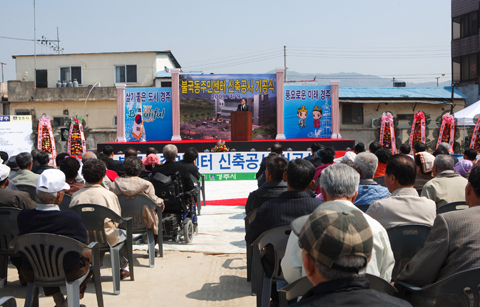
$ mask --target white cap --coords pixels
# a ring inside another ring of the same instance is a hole
[[[37,181],[37,185],[36,186],[37,190],[49,193],[55,193],[64,190],[70,189],[70,186],[65,182],[66,180],[65,174],[61,171],[56,169],[48,169],[43,171]]]
[[[3,164],[0,164],[0,181],[3,181],[9,176],[10,172],[10,167],[7,166]]]

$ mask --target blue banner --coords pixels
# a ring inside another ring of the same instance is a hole
[[[173,134],[172,127],[172,107],[171,88],[127,88],[125,91],[125,137],[128,142],[135,141],[145,141],[170,140]]]
[[[285,84],[284,89],[284,134],[287,139],[298,138],[331,138],[332,133],[331,96],[331,86],[302,86]]]

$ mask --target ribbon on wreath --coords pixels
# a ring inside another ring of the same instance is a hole
[[[438,148],[438,146],[441,142],[445,142],[449,144],[449,153],[453,155],[453,149],[455,130],[455,121],[452,115],[448,112],[442,116],[442,123],[440,128],[439,135],[437,141],[436,148]]]
[[[78,116],[73,116],[71,119],[67,144],[67,153],[72,156],[81,154],[86,152],[86,144],[82,122],[82,118]]]
[[[56,146],[50,117],[47,115],[42,115],[39,121],[37,132],[37,149],[46,152],[51,155],[52,159],[51,158],[54,168],[56,165]]]
[[[394,153],[396,152],[396,142],[394,128],[394,123],[392,114],[389,112],[385,112],[382,114],[381,121],[381,125],[379,141],[383,148],[391,148]]]
[[[471,148],[475,149],[477,152],[477,154],[480,150],[480,134],[479,136],[480,128],[480,115],[476,123],[475,128],[473,132],[471,140],[470,147]]]
[[[410,145],[412,149],[410,153],[411,155],[413,151],[413,145],[418,142],[426,143],[426,123],[425,116],[422,110],[414,114],[414,119],[413,119],[411,131],[409,139],[409,145]]]

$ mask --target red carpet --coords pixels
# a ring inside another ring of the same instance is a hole
[[[209,206],[245,206],[247,199],[248,198],[238,198],[234,199],[216,200],[207,200],[206,205]]]

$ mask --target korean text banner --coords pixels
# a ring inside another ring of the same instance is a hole
[[[22,152],[29,152],[32,150],[33,142],[31,138],[32,130],[32,120],[31,115],[13,115],[9,116],[3,115],[0,118],[0,145],[3,151],[7,152],[9,156],[17,155]]]
[[[331,96],[331,86],[306,86],[284,85],[284,134],[287,139],[296,138],[331,138],[332,133]]]
[[[170,140],[173,134],[172,127],[172,109],[171,88],[127,88],[125,91],[125,137],[127,141],[145,141]]]
[[[194,139],[231,139],[231,113],[237,110],[238,106],[242,104],[243,99],[247,108],[252,114],[253,139],[271,139],[276,137],[276,74],[209,74],[205,75],[183,74],[180,77],[180,108],[181,136],[183,140]]]

